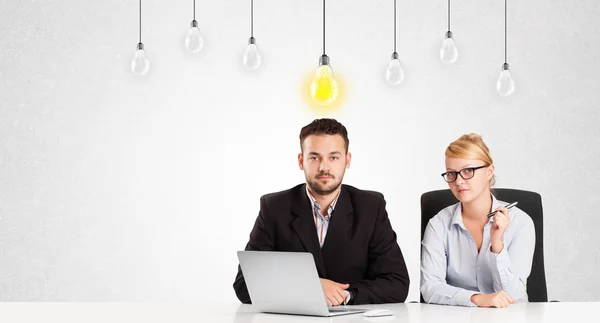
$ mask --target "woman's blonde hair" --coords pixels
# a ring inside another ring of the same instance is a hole
[[[473,133],[463,135],[459,138],[451,143],[446,149],[445,154],[446,157],[460,158],[482,160],[485,164],[485,166],[489,166],[493,164],[493,160],[489,149],[479,134]],[[490,181],[490,186],[495,185],[495,177],[494,175]]]

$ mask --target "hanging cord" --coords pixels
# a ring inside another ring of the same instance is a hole
[[[451,7],[450,0],[448,0],[448,31],[452,30],[450,28],[450,22],[451,18],[450,7]]]
[[[323,55],[325,55],[325,0],[323,0]]]
[[[504,20],[505,28],[504,32],[505,48],[505,63],[507,63],[507,0],[505,0],[505,11],[504,15],[505,21]]]
[[[396,52],[396,44],[397,40],[396,29],[397,29],[396,24],[396,0],[394,0],[394,52]]]
[[[143,42],[142,41],[142,12],[141,5],[142,7],[142,2],[143,1],[139,0],[139,43]]]

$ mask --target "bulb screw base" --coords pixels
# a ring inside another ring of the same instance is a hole
[[[393,52],[391,56],[391,59],[399,59],[399,56],[397,52]]]
[[[328,56],[325,54],[323,54],[319,59],[319,65],[328,65],[330,64],[330,60]]]
[[[192,21],[190,25],[192,27],[198,27],[198,22],[196,20],[192,20]]]
[[[144,46],[142,42],[138,43],[136,48],[138,49],[136,50],[144,50]]]
[[[446,39],[451,38],[453,38],[453,33],[451,31],[447,31],[445,35],[445,37]]]
[[[254,37],[250,37],[248,41],[248,43],[249,45],[254,44],[256,44],[256,41]]]
[[[503,72],[505,70],[509,70],[509,65],[508,63],[504,63],[502,67]]]

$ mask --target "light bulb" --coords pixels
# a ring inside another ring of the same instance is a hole
[[[388,84],[393,85],[397,85],[403,82],[404,76],[404,71],[401,64],[400,59],[399,61],[397,52],[392,53],[392,58],[385,73],[385,78]]]
[[[497,82],[497,91],[503,96],[508,96],[513,93],[515,89],[515,85],[514,80],[511,75],[509,68],[509,64],[505,63],[504,62],[503,67]]]
[[[262,58],[257,46],[256,42],[254,37],[250,37],[248,43],[248,47],[247,47],[243,57],[243,63],[246,68],[250,70],[254,70],[259,68],[261,63]]]
[[[143,44],[141,42],[137,45],[137,49],[132,58],[131,63],[131,69],[134,74],[140,76],[146,75],[148,73],[150,64],[148,59],[147,59]]]
[[[204,43],[203,37],[201,36],[197,21],[192,19],[190,30],[189,28],[187,35],[185,39],[185,46],[188,51],[192,53],[198,53],[202,50]]]
[[[310,96],[320,104],[327,105],[333,103],[337,99],[339,92],[338,84],[333,75],[333,71],[329,63],[329,56],[323,55],[320,59],[320,66],[316,70],[316,72],[310,86]]]
[[[452,64],[457,61],[458,55],[458,51],[451,31],[448,31],[442,44],[440,52],[440,57],[443,62],[447,64]]]

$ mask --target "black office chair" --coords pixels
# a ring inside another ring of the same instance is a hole
[[[512,189],[499,188],[493,189],[495,198],[507,202],[518,201],[518,208],[524,211],[532,218],[535,228],[536,240],[533,258],[532,269],[527,281],[527,291],[529,302],[548,302],[544,263],[543,240],[543,213],[541,196],[537,193],[528,191]],[[421,199],[421,241],[427,225],[430,219],[446,207],[458,202],[450,190],[441,190],[433,191],[422,194]],[[421,302],[425,302],[424,301],[421,294]]]

